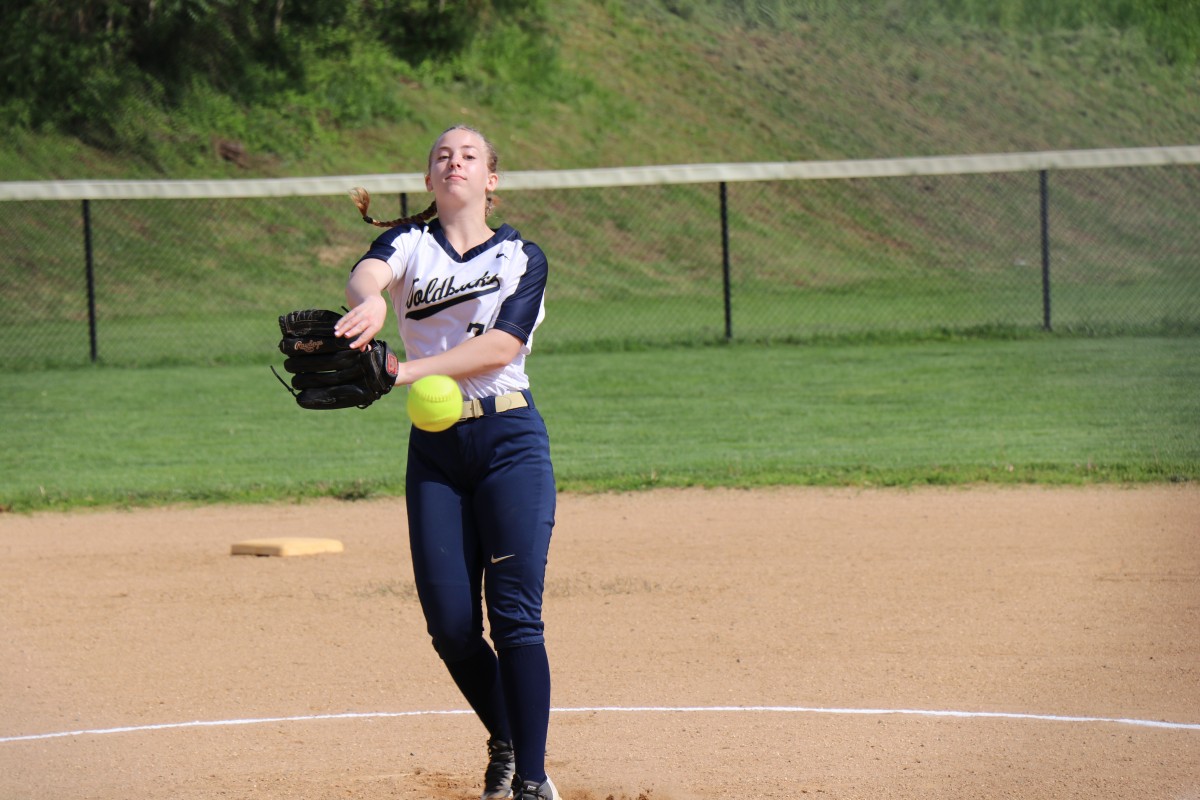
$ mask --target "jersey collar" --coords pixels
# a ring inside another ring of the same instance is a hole
[[[429,233],[433,236],[447,255],[453,260],[459,263],[465,263],[470,261],[480,254],[504,241],[508,241],[517,237],[517,231],[506,223],[502,224],[494,230],[493,236],[485,242],[473,248],[460,256],[455,249],[449,242],[439,220],[435,219],[428,224]]]

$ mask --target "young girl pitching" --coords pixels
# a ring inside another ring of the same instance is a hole
[[[506,223],[493,230],[486,223],[498,181],[496,150],[480,132],[462,125],[443,131],[429,153],[425,181],[434,202],[417,216],[374,225],[388,226],[354,268],[345,289],[350,311],[337,323],[336,332],[361,349],[384,327],[389,295],[406,353],[396,384],[409,384],[427,375],[448,375],[457,381],[465,399],[462,420],[445,431],[433,433],[411,428],[408,450],[406,492],[411,552],[417,589],[434,647],[489,734],[483,799],[558,800],[558,792],[544,770],[550,703],[550,675],[541,612],[545,570],[554,520],[556,492],[546,427],[534,404],[524,367],[535,330],[543,319],[547,261],[542,251]],[[482,606],[486,608],[493,649],[484,638]],[[356,198],[365,219],[369,199],[364,193]]]

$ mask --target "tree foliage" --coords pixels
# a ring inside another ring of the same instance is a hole
[[[70,4],[54,0],[10,0],[0,8],[0,72],[4,94],[0,95],[0,123],[28,128],[57,130],[103,145],[120,125],[119,117],[140,106],[170,111],[196,86],[230,97],[239,104],[254,104],[286,90],[311,90],[316,60],[347,58],[353,48],[382,48],[412,65],[453,56],[470,45],[485,28],[501,20],[535,29],[545,23],[543,0],[79,0]]]

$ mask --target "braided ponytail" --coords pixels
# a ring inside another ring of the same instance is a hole
[[[389,221],[376,220],[367,214],[370,202],[370,196],[366,189],[361,187],[356,187],[350,191],[350,196],[361,214],[363,221],[376,227],[387,228],[413,223],[425,223],[437,216],[436,201],[431,203],[425,210],[411,216],[399,218]]]

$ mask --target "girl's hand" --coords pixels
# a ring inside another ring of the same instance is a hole
[[[353,340],[349,345],[354,349],[363,350],[367,345],[382,329],[385,323],[387,314],[387,303],[381,294],[374,294],[365,298],[338,321],[334,329],[335,335]]]

